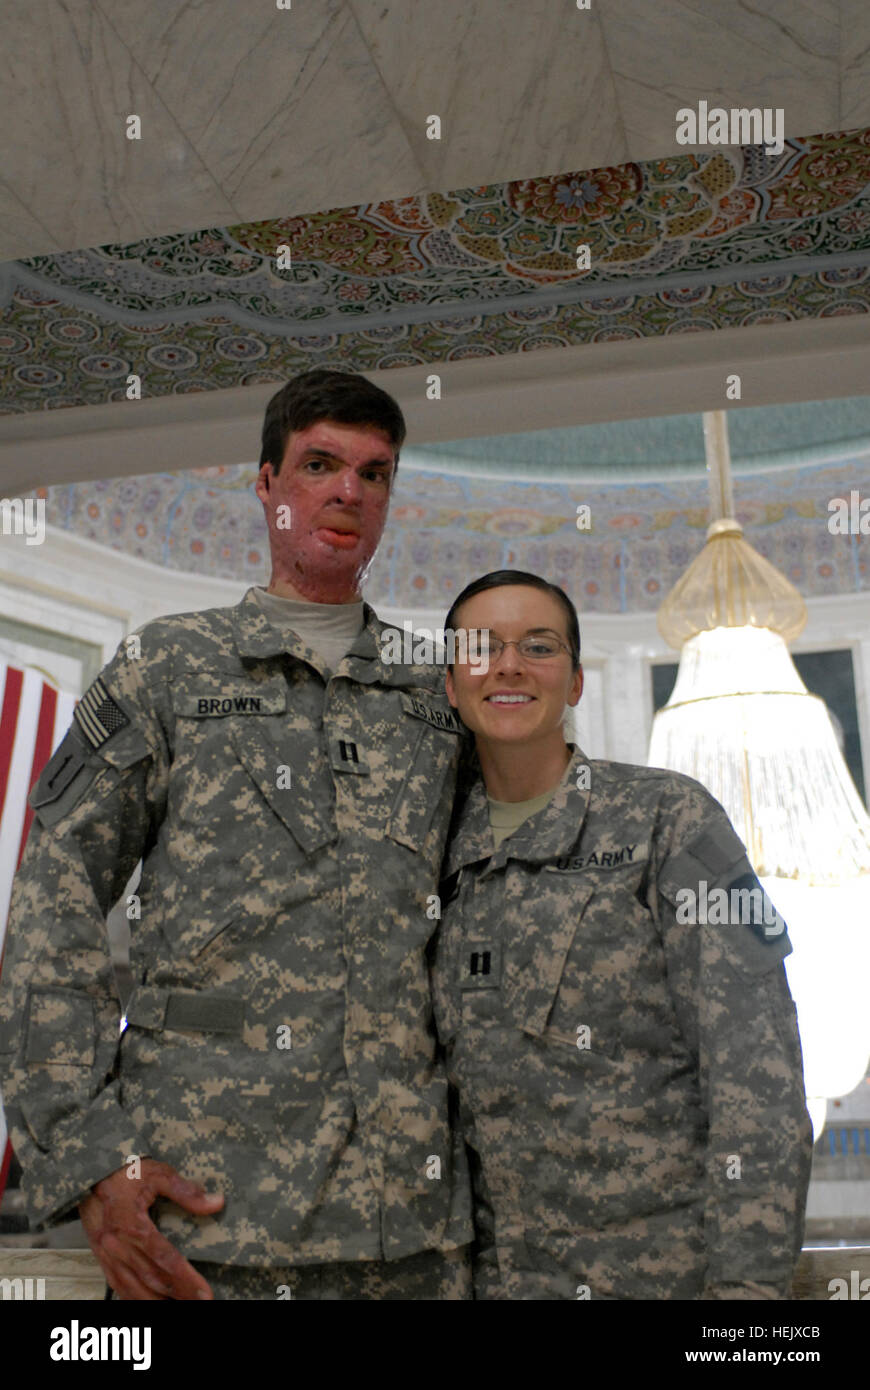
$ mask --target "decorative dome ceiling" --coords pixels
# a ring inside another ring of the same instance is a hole
[[[369,577],[366,592],[375,604],[445,608],[469,577],[504,566],[533,570],[563,585],[585,612],[654,611],[704,543],[709,518],[701,417],[695,415],[461,442],[435,450],[403,450],[386,532]],[[751,544],[807,597],[870,590],[870,537],[833,535],[828,529],[829,501],[858,487],[870,495],[870,405],[861,400],[731,412],[736,511]],[[48,514],[56,524],[85,538],[172,569],[260,584],[268,574],[268,546],[261,506],[253,490],[258,465],[223,466],[49,488]],[[578,506],[589,506],[589,526],[578,529]]]
[[[706,465],[701,417],[695,414],[617,421],[604,424],[462,440],[403,450],[402,464],[479,477],[608,482],[705,477]],[[855,468],[853,482],[870,479],[870,396],[838,400],[765,407],[749,407],[729,412],[728,427],[733,470],[736,476],[803,466],[843,463]]]

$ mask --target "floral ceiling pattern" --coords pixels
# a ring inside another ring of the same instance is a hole
[[[123,400],[129,373],[140,376],[143,397],[284,381],[309,365],[344,365],[364,371],[666,334],[870,312],[870,129],[787,141],[780,156],[768,156],[761,147],[738,148],[472,188],[33,258],[0,266],[0,414]],[[578,246],[589,246],[591,269],[578,268]],[[282,245],[290,252],[290,267],[278,268]]]
[[[583,612],[654,611],[704,543],[709,516],[706,477],[634,484],[548,483],[487,479],[400,468],[385,534],[365,588],[374,604],[444,609],[471,577],[502,567],[532,570],[564,586]],[[253,490],[257,466],[240,464],[43,489],[48,520],[56,526],[169,569],[235,579],[242,585],[268,583],[268,541],[260,503]],[[737,486],[737,512],[749,541],[808,597],[870,590],[870,537],[830,533],[828,501],[870,481],[867,456],[856,456],[847,446],[835,462],[740,476]],[[589,506],[589,526],[578,530],[578,505]]]

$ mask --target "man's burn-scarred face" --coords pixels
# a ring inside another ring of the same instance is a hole
[[[271,549],[273,591],[311,602],[346,603],[359,599],[360,587],[380,541],[386,521],[396,454],[387,434],[374,427],[320,421],[302,431],[290,432],[277,478],[270,462],[262,465],[256,484],[256,493],[264,505]]]

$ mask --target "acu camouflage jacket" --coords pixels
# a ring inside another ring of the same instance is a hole
[[[472,1235],[465,1150],[455,1163],[445,1071],[437,1052],[426,960],[461,739],[435,667],[388,665],[379,658],[383,626],[367,606],[365,628],[330,679],[317,655],[299,642],[286,647],[249,592],[238,606],[164,618],[140,629],[141,655],[128,658],[125,643],[79,703],[73,725],[30,795],[35,817],[14,892],[0,1002],[0,1060],[5,1104],[31,1207],[44,1223],[61,1217],[99,1180],[134,1155],[153,1156],[226,1196],[216,1217],[194,1218],[163,1199],[153,1208],[159,1227],[188,1258],[253,1265],[401,1257],[428,1248],[453,1249]],[[131,922],[134,991],[123,1034],[103,921],[141,858],[140,918]]]
[[[442,885],[443,917],[434,958],[435,1011],[472,1159],[480,1256],[475,1269],[476,1297],[534,1299],[785,1298],[800,1248],[813,1141],[804,1098],[800,1041],[782,959],[792,950],[781,919],[774,916],[723,808],[696,780],[664,770],[588,759],[578,748],[550,804],[524,823],[494,851],[485,792],[479,776],[457,817]],[[723,899],[733,920],[720,920]]]

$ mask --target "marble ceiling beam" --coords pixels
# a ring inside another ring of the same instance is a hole
[[[471,4],[410,3],[406,0],[349,0],[424,175],[426,190],[447,191],[465,186],[624,163],[630,156],[606,51],[599,8],[579,12],[571,3],[555,4],[550,0],[510,3],[499,0],[476,0]],[[427,139],[425,121],[429,114],[439,114],[443,124],[441,141]]]
[[[699,102],[783,107],[785,135],[870,126],[870,4],[857,0],[595,0],[588,12],[562,0],[324,0],[279,11],[271,0],[100,0],[5,0],[3,20],[4,80],[0,86],[4,155],[0,200],[0,260],[334,208],[674,154],[676,109]],[[132,113],[142,118],[143,140],[127,141],[123,118]],[[442,118],[442,140],[426,140],[425,119],[434,113]]]
[[[36,6],[27,0],[6,0],[3,16],[4,79],[0,85],[0,127],[3,131],[3,179],[41,234],[7,235],[0,246],[0,259],[10,259],[51,251],[130,240],[164,232],[167,221],[182,218],[187,226],[224,223],[235,218],[235,209],[103,11],[90,0],[49,0]],[[126,116],[139,115],[144,137],[140,140],[126,139]],[[3,197],[0,226],[5,231],[10,208]]]
[[[854,129],[861,125],[868,109],[868,96],[870,92],[870,5],[867,0],[840,0],[840,22],[841,44],[840,68],[841,88],[839,128]]]
[[[652,159],[670,152],[667,141],[673,142],[675,110],[705,101],[712,107],[782,107],[785,137],[850,128],[841,124],[839,0],[764,0],[756,6],[741,0],[679,0],[639,5],[636,0],[607,0],[601,15],[607,50],[632,159]],[[862,103],[854,98],[851,105],[857,110]]]
[[[234,221],[255,220],[365,202],[372,196],[398,196],[422,189],[425,182],[351,7],[343,0],[320,0],[279,12],[272,0],[210,0],[206,3],[128,0],[99,0],[130,52],[139,54],[154,87],[236,210]]]

